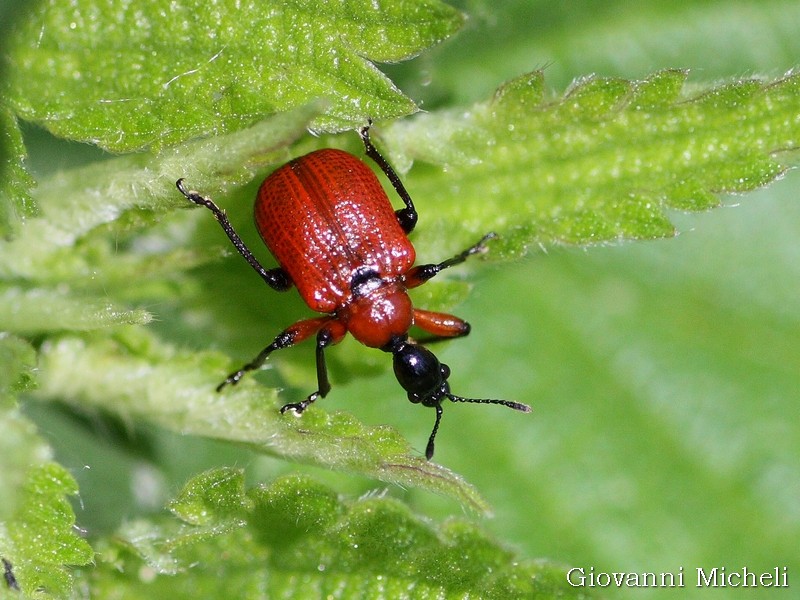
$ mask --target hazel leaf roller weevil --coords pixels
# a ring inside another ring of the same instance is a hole
[[[363,344],[392,354],[394,374],[411,402],[436,409],[435,422],[426,447],[428,461],[434,454],[434,441],[442,416],[442,401],[497,404],[528,413],[530,406],[508,400],[465,398],[451,393],[448,378],[451,370],[428,349],[407,335],[413,324],[437,339],[464,337],[471,331],[469,323],[453,315],[414,308],[407,290],[421,285],[442,271],[486,250],[486,242],[496,236],[491,232],[468,249],[442,262],[414,266],[416,255],[408,236],[417,223],[418,213],[400,178],[371,142],[368,125],[358,130],[368,156],[381,168],[404,203],[404,207],[395,211],[375,173],[358,157],[338,149],[321,149],[295,159],[268,175],[259,189],[254,208],[256,228],[280,267],[265,269],[236,233],[224,212],[211,200],[187,188],[183,178],[176,181],[177,188],[188,200],[210,210],[236,249],[271,288],[284,292],[294,285],[308,307],[324,316],[302,320],[284,330],[250,362],[231,374],[217,387],[217,391],[239,382],[246,372],[260,368],[272,352],[287,348],[315,335],[318,389],[300,402],[287,404],[280,409],[299,414],[330,391],[324,349],[341,341],[348,332]]]

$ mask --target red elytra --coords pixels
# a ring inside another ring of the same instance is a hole
[[[341,341],[348,332],[365,345],[392,353],[395,374],[411,402],[436,408],[436,419],[425,451],[430,460],[442,413],[441,400],[498,404],[529,413],[528,405],[505,400],[465,398],[452,394],[447,380],[451,372],[431,351],[407,335],[413,324],[436,339],[466,336],[470,330],[469,324],[456,316],[414,308],[406,290],[423,284],[442,270],[465,261],[468,256],[485,251],[485,242],[495,236],[489,233],[476,244],[446,261],[414,266],[416,252],[407,235],[414,229],[418,216],[414,204],[397,175],[370,141],[368,126],[359,131],[367,153],[385,173],[406,206],[395,211],[375,174],[366,164],[352,154],[336,149],[322,149],[295,159],[273,172],[261,185],[255,204],[255,221],[259,233],[280,266],[269,270],[263,267],[234,230],[223,211],[211,200],[186,188],[182,179],[175,184],[188,200],[210,209],[237,250],[272,288],[282,292],[294,285],[309,308],[326,315],[300,321],[283,331],[249,363],[227,377],[216,389],[236,384],[246,372],[260,368],[273,351],[291,346],[315,334],[318,389],[299,403],[288,403],[280,410],[301,413],[307,406],[330,391],[324,349]]]
[[[302,298],[313,311],[332,314],[355,337],[367,346],[379,348],[389,344],[393,336],[404,335],[412,325],[412,307],[402,278],[411,268],[415,260],[415,250],[398,220],[387,196],[375,175],[367,165],[349,153],[334,149],[323,149],[293,160],[270,175],[262,184],[255,205],[255,222],[264,242],[297,288]],[[369,294],[358,292],[358,285],[372,285]]]

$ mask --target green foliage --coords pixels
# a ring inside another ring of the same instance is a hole
[[[12,400],[13,394],[28,385],[34,359],[32,347],[17,338],[3,335],[0,339],[0,360],[3,366],[0,382],[0,429],[4,432],[0,439],[0,472],[3,484],[0,488],[0,556],[10,564],[21,590],[31,596],[45,593],[56,597],[67,596],[72,588],[72,576],[64,565],[83,565],[93,561],[93,551],[88,542],[80,538],[75,528],[75,516],[67,498],[78,493],[77,483],[64,467],[52,461],[47,447],[38,436],[34,426],[18,412]]]
[[[26,334],[32,334],[63,329],[82,331],[121,324],[145,324],[151,321],[150,313],[142,309],[128,310],[103,301],[89,299],[42,288],[22,288],[14,286],[0,288],[0,328]]]
[[[275,116],[243,131],[218,138],[190,142],[153,156],[144,154],[129,155],[58,173],[39,184],[35,196],[42,213],[41,218],[33,219],[11,239],[1,242],[0,273],[5,279],[44,283],[72,283],[95,288],[97,284],[87,280],[87,273],[97,270],[105,273],[103,287],[120,282],[128,285],[133,277],[155,277],[167,269],[188,268],[199,262],[170,240],[153,240],[150,245],[160,246],[169,245],[172,252],[152,251],[146,243],[143,248],[132,248],[121,257],[119,243],[132,232],[155,226],[162,218],[165,211],[186,206],[186,201],[175,190],[175,181],[182,176],[212,192],[221,192],[250,180],[257,169],[280,159],[286,155],[286,146],[293,141],[318,111],[318,106],[313,104],[292,112]],[[164,254],[169,254],[168,264],[164,264]],[[117,234],[111,240],[109,233]]]
[[[675,231],[666,209],[700,210],[719,205],[718,192],[746,192],[769,183],[786,170],[787,153],[796,149],[800,132],[800,75],[773,82],[742,80],[687,97],[683,91],[687,72],[667,69],[640,81],[592,77],[576,82],[562,98],[546,98],[543,73],[538,72],[512,80],[499,89],[492,100],[474,105],[466,116],[461,110],[433,113],[394,124],[385,135],[399,162],[407,165],[414,159],[445,166],[459,197],[455,221],[472,236],[488,228],[502,232],[501,248],[513,255],[528,246],[544,247],[556,244],[588,244],[624,239],[641,239],[673,235]],[[441,178],[432,173],[414,186],[423,198],[443,193]],[[450,212],[436,216],[438,223],[427,231],[437,232],[453,219]],[[436,143],[426,143],[433,131]]]
[[[32,376],[31,371],[35,361],[35,352],[29,344],[18,338],[2,333],[0,337],[0,359],[4,367],[0,372],[0,399],[4,406],[13,406],[15,394],[29,386]]]
[[[153,0],[127,4],[111,1],[86,0],[72,3],[67,10],[56,0],[44,2],[18,28],[10,46],[9,96],[22,117],[39,122],[57,135],[90,142],[114,151],[129,151],[155,145],[159,147],[201,135],[216,134],[240,128],[272,113],[290,110],[322,97],[331,101],[328,110],[314,122],[318,130],[342,130],[371,118],[382,119],[401,116],[414,111],[416,106],[367,60],[388,62],[406,59],[455,32],[461,26],[461,14],[435,0],[418,0],[389,3],[381,9],[370,0],[326,2],[299,0],[269,5],[224,1],[200,10],[192,3],[172,3],[167,11],[162,3]]]
[[[625,0],[552,2],[523,0],[505,0],[501,6],[484,0],[462,0],[456,3],[470,14],[468,25],[459,34],[457,42],[437,47],[422,57],[422,65],[413,62],[392,71],[402,88],[421,100],[425,108],[470,104],[489,95],[499,82],[512,79],[536,68],[544,68],[549,85],[561,90],[582,74],[594,73],[610,76],[641,79],[660,66],[688,69],[699,89],[707,87],[707,83],[755,73],[776,75],[796,69],[800,47],[796,26],[800,19],[800,5],[793,0],[767,0],[757,4],[752,2],[694,1],[677,5],[669,0],[652,0],[634,3]]]
[[[143,418],[175,431],[244,443],[263,452],[361,474],[398,485],[425,489],[449,495],[476,511],[489,510],[477,491],[448,469],[413,455],[407,442],[389,427],[367,428],[348,414],[332,413],[313,407],[299,419],[290,414],[280,415],[277,391],[247,381],[222,395],[214,391],[221,374],[232,368],[221,355],[176,350],[143,331],[131,330],[112,339],[61,338],[50,343],[39,354],[43,371],[37,396],[46,399],[67,399],[83,407],[93,406],[131,418]],[[91,373],[91,377],[77,378],[75,372]]]
[[[23,160],[25,152],[22,138],[13,113],[6,107],[0,104],[0,236],[7,236],[12,232],[22,218],[32,216],[37,212],[30,196],[29,191],[33,181],[24,169]]]
[[[705,221],[676,214],[716,207],[727,193],[749,192],[786,174],[800,135],[798,75],[775,75],[797,65],[797,6],[776,0],[749,7],[720,2],[627,4],[616,3],[466,2],[470,28],[405,68],[387,67],[397,86],[369,62],[407,59],[453,34],[464,22],[460,12],[435,1],[281,3],[272,11],[225,1],[201,8],[178,1],[168,14],[150,0],[125,3],[78,1],[67,7],[43,1],[10,30],[4,22],[0,121],[0,416],[0,556],[10,562],[24,594],[41,596],[146,597],[157,595],[247,597],[553,597],[586,592],[568,587],[559,561],[526,561],[492,541],[492,533],[521,547],[523,554],[618,571],[719,565],[767,569],[796,560],[799,435],[792,410],[798,387],[796,217],[793,188],[744,214],[715,210],[709,247],[688,240],[597,249],[598,244],[663,237]],[[499,234],[486,257],[504,266],[491,273],[474,260],[417,291],[415,303],[444,311],[467,298],[463,312],[476,326],[469,340],[437,349],[452,367],[454,392],[521,400],[535,405],[531,417],[492,407],[446,406],[436,457],[477,484],[420,457],[433,415],[403,402],[384,355],[347,342],[328,353],[335,391],[299,418],[278,414],[278,406],[308,393],[314,374],[311,350],[281,353],[264,371],[217,395],[213,386],[304,311],[293,294],[274,294],[234,255],[208,212],[191,208],[174,186],[179,176],[223,206],[258,256],[265,257],[249,218],[256,181],[274,165],[318,147],[335,145],[361,153],[355,134],[312,139],[305,130],[334,132],[376,119],[375,139],[404,177],[422,217],[414,238],[421,261],[444,259],[491,229]],[[62,154],[81,155],[79,144],[37,145],[38,128],[17,125],[20,117],[66,139],[133,154],[75,159],[76,167],[60,169]],[[490,502],[499,518],[489,525],[447,519],[434,526],[411,511],[451,514],[455,504],[486,515]],[[538,247],[551,251],[546,261],[510,262]],[[474,296],[457,273],[485,277]],[[375,481],[391,484],[387,492],[346,500],[374,489]],[[382,122],[414,112],[419,98],[428,112],[400,121]],[[328,469],[305,477],[300,462]],[[217,465],[248,464],[249,487],[241,471]],[[770,23],[769,34],[742,23]],[[552,56],[555,64],[530,73]],[[578,255],[563,247],[593,248]]]
[[[178,519],[131,523],[121,529],[120,540],[102,552],[100,570],[113,568],[118,572],[113,588],[99,588],[101,594],[120,589],[120,580],[130,580],[126,597],[173,593],[186,594],[195,589],[214,590],[220,595],[282,597],[383,598],[457,598],[468,594],[486,598],[514,598],[581,597],[564,582],[561,569],[520,559],[499,546],[469,522],[451,519],[437,527],[413,515],[405,505],[389,498],[367,497],[344,503],[331,490],[305,477],[291,476],[246,491],[242,471],[226,468],[203,473],[189,482],[169,508]],[[141,559],[153,570],[145,582],[139,579]]]

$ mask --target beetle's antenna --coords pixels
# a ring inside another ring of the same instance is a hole
[[[448,393],[445,396],[454,402],[460,402],[502,405],[522,412],[531,413],[531,407],[522,403],[512,401],[496,399],[481,399],[465,398]],[[434,441],[441,421],[443,410],[439,401],[434,407],[436,410],[436,419],[426,449],[426,459],[430,461],[434,453]]]
[[[430,461],[434,453],[434,440],[437,433],[440,424],[443,411],[440,403],[435,404],[436,413],[436,417],[433,429],[430,436],[426,449],[426,459]]]
[[[480,399],[466,398],[447,393],[447,397],[454,402],[461,402],[504,405],[515,410],[527,413],[531,413],[531,407],[522,403],[512,401],[495,399]]]

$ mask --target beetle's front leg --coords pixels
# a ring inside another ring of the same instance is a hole
[[[306,339],[318,331],[330,321],[330,317],[321,317],[297,322],[276,336],[274,340],[251,361],[236,371],[230,374],[216,389],[219,393],[226,385],[236,385],[247,372],[259,369],[265,362],[271,353],[278,350],[290,347]]]
[[[431,339],[421,340],[416,340],[420,343],[449,339],[466,336],[470,333],[471,327],[469,323],[460,318],[450,314],[419,309],[414,309],[413,313],[414,317],[414,324],[419,328],[433,336]]]
[[[318,385],[318,389],[301,402],[297,403],[288,403],[281,408],[281,413],[291,410],[298,414],[302,413],[307,407],[321,397],[325,397],[331,389],[326,366],[324,351],[327,347],[337,344],[343,339],[347,332],[346,328],[338,321],[328,320],[317,333],[316,342],[316,365]]]

